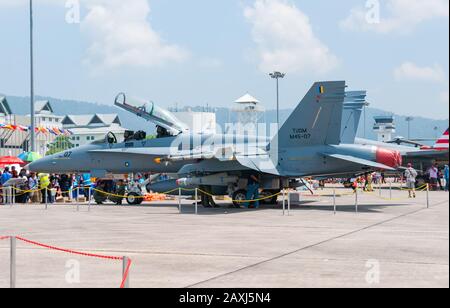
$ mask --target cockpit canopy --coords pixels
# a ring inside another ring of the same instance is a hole
[[[125,93],[120,93],[115,100],[115,105],[149,121],[166,130],[172,135],[177,135],[181,133],[189,130],[189,128],[182,122],[172,113],[165,109],[160,107],[153,102],[149,101],[146,101],[134,98],[128,98]]]

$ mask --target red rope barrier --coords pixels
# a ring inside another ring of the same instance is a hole
[[[15,237],[19,240],[26,243],[48,249],[57,251],[62,252],[89,257],[104,259],[115,260],[122,261],[123,257],[106,256],[106,255],[93,254],[81,252],[76,251],[68,249],[60,248],[36,242],[19,237]]]
[[[0,236],[0,240],[5,240],[11,238],[8,236]]]
[[[123,278],[120,288],[122,289],[124,288],[129,275],[129,273],[132,263],[131,259],[128,259],[128,260],[125,272],[123,276]]]
[[[103,259],[119,261],[123,261],[125,257],[120,257],[110,256],[81,252],[73,250],[61,248],[32,241],[21,237],[16,237],[16,239],[25,243],[52,250],[56,251],[61,252],[88,257]],[[127,265],[121,283],[120,288],[124,288],[129,275],[132,263],[131,259],[128,259]],[[9,237],[0,237],[0,240],[11,238]]]

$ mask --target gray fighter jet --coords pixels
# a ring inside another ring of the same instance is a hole
[[[119,143],[113,134],[108,134],[104,142],[95,142],[89,145],[46,157],[31,164],[28,169],[38,172],[58,173],[73,172],[90,172],[95,177],[104,177],[108,174],[120,174],[138,172],[167,173],[176,174],[177,180],[171,183],[183,187],[195,187],[203,185],[219,188],[217,193],[223,195],[226,190],[234,199],[245,198],[246,177],[251,174],[260,175],[262,188],[271,193],[287,187],[295,185],[295,179],[313,176],[337,177],[363,173],[372,170],[393,170],[402,165],[402,157],[399,151],[378,146],[355,144],[356,133],[343,133],[344,102],[347,96],[345,81],[316,82],[273,138],[234,134],[221,134],[211,135],[193,134],[172,115],[152,103],[148,103],[143,106],[134,106],[128,103],[125,95],[119,95],[116,100],[117,105],[158,124],[158,139],[146,140],[142,136]],[[160,188],[153,186],[149,188],[154,191],[164,190],[169,184]]]

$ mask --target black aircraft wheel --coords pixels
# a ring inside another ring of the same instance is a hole
[[[143,201],[142,196],[136,193],[132,192],[128,194],[126,200],[127,198],[127,203],[130,205],[140,205]]]
[[[261,203],[265,204],[276,205],[278,201],[278,196],[275,196],[269,199],[265,199],[261,200]],[[279,193],[279,191],[263,191],[261,194],[261,198],[264,198]]]
[[[238,202],[240,201],[244,201],[246,200],[247,192],[246,190],[239,190],[235,192],[234,191],[232,198],[233,200],[233,204],[236,208],[240,208],[243,204],[243,202]]]

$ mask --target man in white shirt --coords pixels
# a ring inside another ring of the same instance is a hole
[[[429,168],[428,172],[430,180],[430,185],[432,190],[436,190],[437,188],[439,172],[437,165],[434,165]]]

